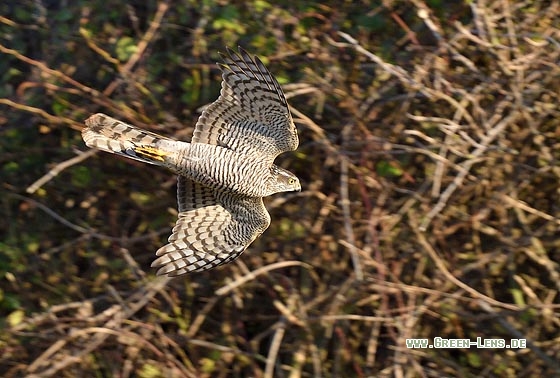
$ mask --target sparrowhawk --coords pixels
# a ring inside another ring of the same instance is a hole
[[[224,63],[219,65],[223,79],[219,98],[205,109],[198,120],[190,143],[176,140],[143,130],[100,113],[92,115],[86,120],[82,135],[87,146],[148,163],[166,167],[178,174],[177,196],[179,216],[167,244],[157,250],[157,257],[150,266],[158,268],[157,275],[175,276],[190,272],[207,270],[235,259],[259,236],[269,227],[270,217],[261,198],[275,193],[301,190],[300,182],[294,174],[273,164],[278,154],[297,149],[298,136],[283,92],[278,82],[259,59],[239,47],[239,54],[227,48],[227,54],[222,55]]]

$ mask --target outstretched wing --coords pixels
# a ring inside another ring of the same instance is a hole
[[[156,274],[161,275],[176,276],[191,272],[207,270],[229,262],[238,257],[270,224],[270,218],[261,198],[238,196],[217,191],[191,180],[184,176],[178,176],[178,189],[179,217],[169,239],[169,243],[159,249],[156,253],[158,257],[150,266],[159,268]]]
[[[219,98],[204,110],[195,127],[192,142],[224,146],[236,151],[255,155],[272,162],[279,153],[297,149],[298,143],[297,131],[292,119],[285,96],[278,82],[263,64],[258,57],[253,57],[240,47],[238,53],[228,49],[228,55],[223,55],[224,63],[220,65],[222,72],[222,87]]]

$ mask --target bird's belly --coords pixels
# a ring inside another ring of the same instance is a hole
[[[193,143],[187,156],[184,157],[185,164],[181,164],[188,169],[178,173],[188,176],[198,182],[211,187],[253,197],[262,197],[267,195],[266,186],[268,178],[271,174],[270,169],[262,160],[258,160],[223,147],[211,145]]]

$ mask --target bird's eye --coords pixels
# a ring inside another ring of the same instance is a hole
[[[295,179],[291,178],[288,180],[289,185],[290,184],[291,185],[295,184]]]

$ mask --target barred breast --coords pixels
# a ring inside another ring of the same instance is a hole
[[[192,143],[184,152],[183,156],[179,157],[180,161],[176,165],[178,174],[185,175],[204,185],[242,195],[253,197],[263,197],[273,194],[268,185],[272,176],[269,164],[258,160],[249,155],[242,154],[223,147],[199,143]]]

